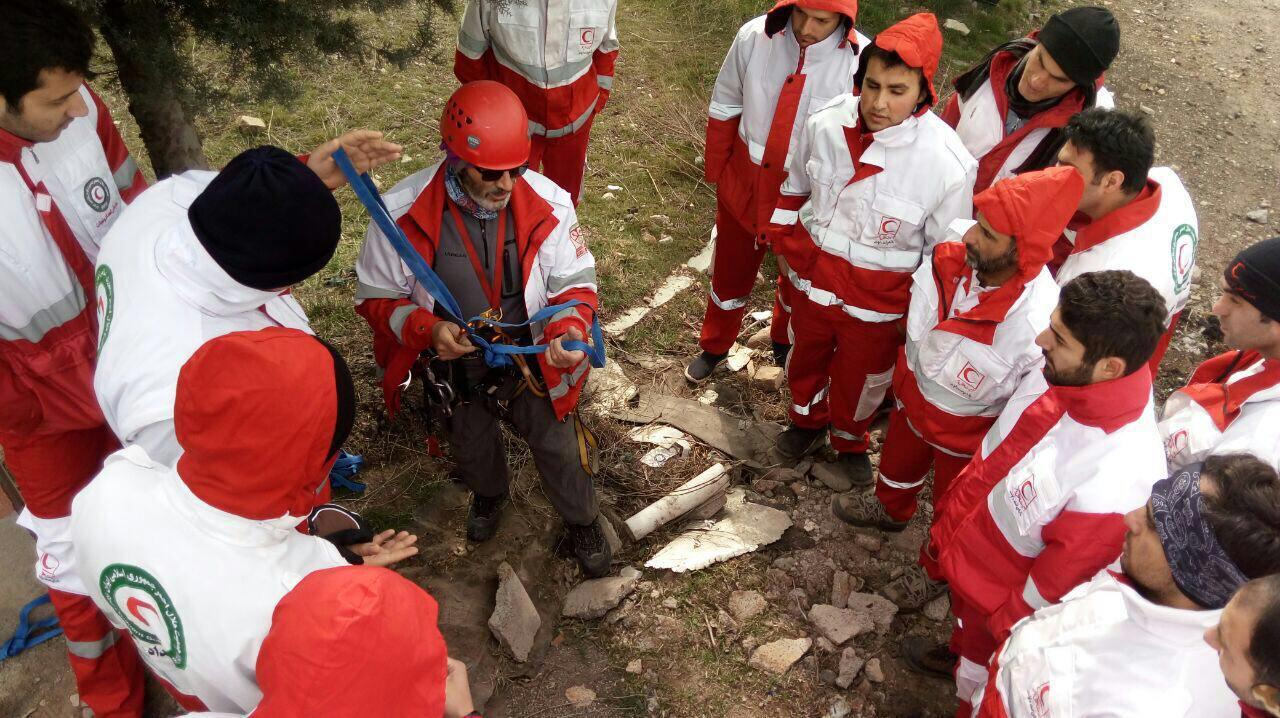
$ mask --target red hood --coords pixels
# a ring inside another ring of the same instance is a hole
[[[228,334],[206,342],[183,366],[178,379],[174,415],[176,438],[185,451],[177,465],[178,474],[197,497],[215,508],[252,520],[269,520],[289,514],[304,517],[313,506],[333,460],[329,453],[338,421],[338,397],[334,357],[316,337],[294,329],[270,328]]]
[[[1052,258],[1053,247],[1077,209],[1084,189],[1084,179],[1073,167],[1059,166],[1023,174],[1002,180],[974,197],[975,214],[981,213],[994,230],[1016,237],[1019,274],[1029,280]]]
[[[779,0],[776,4],[767,14],[765,26],[765,32],[770,38],[785,26],[790,17],[792,8],[796,6],[803,6],[804,8],[838,13],[844,16],[848,22],[848,27],[846,39],[856,50],[858,46],[857,32],[855,27],[857,16],[857,0],[783,0]]]
[[[311,573],[280,601],[273,614],[271,627],[262,645],[255,670],[264,697],[252,714],[256,718],[292,718],[296,716],[419,716],[424,718],[443,715],[446,668],[446,645],[437,625],[438,607],[434,599],[421,588],[387,568],[352,566],[321,570]]]
[[[916,114],[922,113],[937,102],[937,94],[934,83],[942,52],[943,37],[935,16],[930,13],[917,13],[898,22],[875,36],[873,42],[879,48],[896,53],[911,67],[921,70],[926,81],[929,95],[927,102]],[[855,86],[860,89],[866,70],[865,55],[855,78]]]

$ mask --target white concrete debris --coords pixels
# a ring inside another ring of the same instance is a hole
[[[618,411],[628,407],[631,402],[638,397],[639,389],[624,373],[619,363],[610,361],[603,367],[589,372],[585,390],[586,400],[592,408],[602,413],[609,413]]]
[[[756,649],[749,659],[749,666],[776,675],[782,675],[809,650],[812,645],[812,640],[807,638],[777,640],[766,644]]]
[[[668,544],[646,563],[646,567],[669,569],[678,573],[702,568],[755,550],[779,539],[792,522],[787,513],[767,506],[746,502],[744,490],[737,488],[728,493],[725,517],[707,528],[687,531]]]
[[[728,369],[732,372],[738,372],[745,368],[752,357],[752,350],[736,342],[730,349],[725,362]]]
[[[623,314],[604,325],[603,330],[606,334],[613,336],[619,336],[638,323],[653,310],[665,304],[681,292],[694,284],[696,279],[680,270],[675,273],[671,274],[645,303],[627,310]]]
[[[504,562],[498,566],[499,585],[495,600],[495,608],[488,621],[488,626],[502,647],[508,650],[517,662],[527,661],[537,633],[541,625],[541,620],[537,610],[520,580],[508,563]]]
[[[726,467],[722,464],[718,463],[686,482],[670,493],[626,520],[625,524],[633,540],[639,540],[657,528],[687,513],[717,494],[725,491],[729,484],[729,477]]]
[[[947,18],[944,23],[944,28],[958,33],[965,36],[970,35],[970,30],[966,24],[958,20],[951,18]]]
[[[566,596],[562,611],[563,616],[587,620],[600,618],[614,608],[633,591],[640,576],[640,572],[629,566],[622,569],[619,576],[586,580],[579,584]]]

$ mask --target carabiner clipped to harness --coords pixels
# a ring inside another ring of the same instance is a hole
[[[480,336],[475,327],[484,324],[503,330],[517,330],[538,322],[544,322],[564,310],[587,305],[578,299],[542,308],[526,321],[518,324],[506,324],[481,316],[468,320],[463,317],[461,307],[441,279],[414,248],[391,216],[369,174],[359,174],[342,148],[333,153],[333,158],[375,223],[417,280],[434,300],[446,319],[463,328],[471,342],[480,348],[485,363],[492,367],[504,367],[512,365],[512,355],[529,355],[545,353],[549,346],[544,344],[527,346],[491,342]],[[593,312],[591,327],[592,343],[575,340],[564,341],[562,347],[569,351],[583,351],[594,368],[602,368],[606,361],[604,338],[597,315]]]
[[[50,595],[47,593],[27,603],[20,611],[18,625],[13,636],[0,645],[0,661],[16,656],[28,648],[38,645],[63,633],[56,616],[42,619],[34,622],[30,622],[30,615],[33,610],[51,602]]]

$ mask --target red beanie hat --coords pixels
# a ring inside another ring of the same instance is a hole
[[[974,197],[975,210],[982,215],[995,231],[1015,237],[1018,256],[1019,274],[1028,279],[1034,276],[1052,257],[1053,247],[1077,209],[1084,190],[1084,179],[1074,167],[1058,166],[1006,178]]]

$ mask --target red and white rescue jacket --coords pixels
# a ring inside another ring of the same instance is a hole
[[[526,309],[530,317],[548,306],[579,299],[585,305],[562,310],[544,325],[531,325],[534,343],[548,343],[575,327],[587,338],[597,302],[595,265],[568,194],[542,175],[529,170],[516,183],[509,206],[515,221],[515,236],[520,257]],[[398,396],[394,393],[417,358],[417,351],[403,345],[401,332],[410,314],[419,310],[429,313],[428,326],[440,320],[431,314],[436,300],[421,286],[378,227],[371,222],[356,265],[359,283],[356,295],[356,311],[369,322],[374,334],[374,351],[377,364],[386,371],[383,386],[389,408],[398,407]],[[444,187],[445,165],[441,163],[406,177],[383,198],[391,215],[426,262],[433,265],[447,194]],[[591,366],[587,360],[564,370],[549,365],[542,354],[537,356],[557,417],[563,420],[575,406]]]
[[[1054,254],[1065,255],[1054,274],[1060,286],[1085,273],[1106,270],[1128,270],[1150,283],[1165,299],[1168,308],[1167,331],[1158,354],[1162,355],[1179,317],[1189,300],[1198,244],[1198,223],[1194,203],[1177,175],[1168,167],[1157,167],[1150,171],[1147,185],[1133,202],[1093,222],[1071,222]],[[1161,356],[1154,356],[1150,365],[1157,367]]]
[[[305,517],[285,517],[264,521],[250,520],[209,506],[194,495],[176,471],[151,460],[140,446],[131,446],[110,456],[103,471],[73,500],[71,531],[76,550],[77,568],[92,600],[116,627],[129,630],[143,660],[157,675],[182,694],[196,698],[209,710],[242,713],[251,711],[262,697],[255,675],[257,656],[276,605],[308,572],[347,564],[332,543],[294,530]]]
[[[707,125],[704,173],[707,182],[717,184],[718,200],[731,209],[737,222],[755,233],[768,223],[787,173],[788,159],[794,150],[807,117],[836,97],[852,91],[859,53],[871,41],[851,26],[847,33],[839,30],[820,42],[801,50],[786,18],[797,0],[781,0],[769,13],[746,22],[738,32],[721,66],[712,94]],[[822,0],[804,5],[841,13],[852,23],[856,15],[856,3],[851,0]]]
[[[78,92],[89,113],[75,119],[51,142],[33,144],[0,129],[0,398],[0,434],[54,434],[99,426],[104,422],[92,390],[97,330],[91,305],[94,297],[93,264],[103,237],[126,207],[147,185],[120,136],[104,103],[85,85]]]
[[[988,618],[986,630],[1001,640],[1012,625],[1035,610],[1059,601],[1067,592],[1113,562],[1121,552],[1125,531],[1123,515],[1148,501],[1152,484],[1166,476],[1164,457],[1154,415],[1150,374],[1145,366],[1124,378],[1080,387],[1049,386],[1041,371],[1028,374],[982,441],[980,450],[952,485],[930,531],[941,569],[953,592]]]
[[[531,133],[551,139],[571,134],[583,127],[605,104],[613,87],[614,67],[619,50],[616,27],[616,0],[471,0],[468,4],[459,31],[454,71],[460,83],[494,79],[512,89],[520,98],[528,114]]]
[[[1028,37],[1007,45],[1008,49],[998,49],[991,58],[987,78],[964,100],[959,92],[953,93],[941,114],[946,123],[955,128],[964,145],[980,163],[973,192],[980,192],[1000,180],[1026,170],[1043,168],[1056,163],[1056,146],[1047,155],[1040,146],[1052,131],[1065,126],[1070,117],[1086,108],[1087,94],[1079,88],[1072,90],[1051,108],[1036,114],[1012,134],[1007,134],[1005,120],[1008,109],[1008,98],[1005,91],[1007,79],[1024,55],[1034,46],[1037,32]],[[1093,107],[1114,108],[1114,98],[1099,78]],[[1046,156],[1033,167],[1023,167],[1039,149]]]
[[[1210,359],[1200,365],[1183,388],[1174,392],[1167,400],[1159,427],[1165,442],[1166,454],[1171,472],[1189,464],[1203,461],[1207,456],[1241,452],[1252,454],[1280,471],[1280,360],[1265,359],[1256,352],[1231,351]]]
[[[173,431],[174,403],[179,369],[209,339],[237,331],[280,326],[311,332],[304,310],[291,295],[251,289],[235,281],[217,264],[198,241],[187,217],[188,207],[215,176],[216,172],[190,171],[163,180],[140,196],[104,240],[97,267],[99,358],[93,385],[108,423],[123,444],[141,443],[153,461],[172,466],[182,452]]]
[[[913,429],[927,442],[944,452],[961,456],[971,456],[1028,371],[1037,371],[1044,358],[1034,339],[1047,327],[1058,298],[1058,288],[1046,268],[1025,285],[1003,320],[997,324],[989,344],[939,328],[939,323],[974,308],[982,295],[995,289],[981,286],[967,264],[960,276],[947,275],[938,259],[942,253],[965,251],[960,239],[973,220],[958,220],[949,233],[950,241],[936,247],[933,260],[921,266],[913,275],[905,341],[895,366],[894,393]]]
[[[907,313],[912,275],[956,219],[972,217],[972,187],[977,166],[952,129],[927,109],[895,126],[873,133],[869,145],[859,132],[858,97],[848,93],[836,99],[809,118],[788,164],[789,173],[768,230],[774,249],[787,259],[790,282],[820,306],[840,306],[849,316],[868,322],[893,322]]]
[[[974,702],[975,718],[1082,718],[1103,715],[1116,718],[1200,718],[1237,716],[1237,699],[1223,680],[1216,653],[1204,640],[1205,631],[1217,625],[1221,611],[1179,609],[1153,604],[1111,572],[1105,570],[1064,598],[1062,603],[1041,609],[1015,626],[1010,637],[993,660],[990,681]]]

